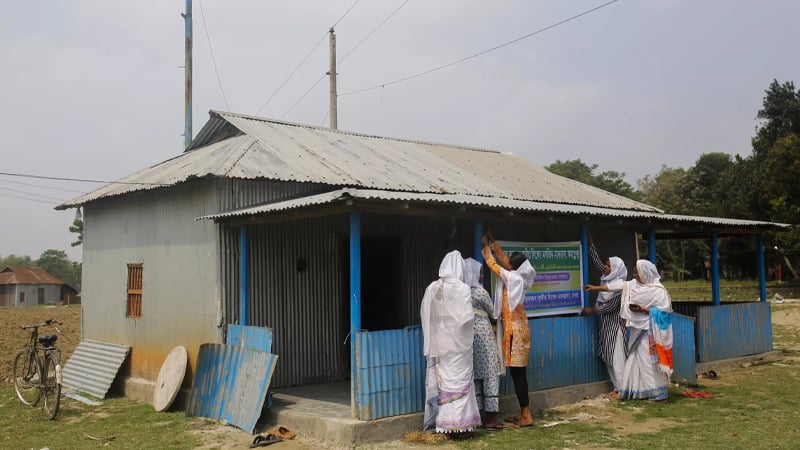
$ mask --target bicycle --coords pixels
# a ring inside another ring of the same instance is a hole
[[[31,330],[29,342],[15,357],[13,366],[14,386],[19,399],[23,404],[36,407],[42,396],[44,397],[43,410],[48,419],[53,420],[57,416],[60,404],[61,388],[61,380],[60,349],[54,345],[58,336],[49,334],[39,336],[39,327],[63,324],[56,320],[50,319],[42,323],[23,326],[19,326],[24,330]],[[56,332],[61,332],[56,326]]]

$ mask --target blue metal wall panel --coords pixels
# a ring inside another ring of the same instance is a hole
[[[773,346],[770,303],[763,302],[711,306],[702,306],[698,309],[697,318],[696,337],[698,358],[698,362],[706,362],[772,351]]]
[[[188,415],[204,417],[217,420],[223,420],[244,430],[252,433],[261,414],[269,384],[279,356],[248,348],[219,344],[202,344],[198,355],[196,373],[191,396],[187,410]]]
[[[540,318],[528,320],[531,333],[531,347],[527,374],[530,391],[608,380],[608,374],[598,354],[597,335],[597,321],[595,316],[578,317]],[[514,395],[513,383],[509,375],[501,379],[501,395]]]
[[[424,406],[424,390],[425,362],[422,352],[422,331],[420,326],[411,326],[402,330],[368,331],[359,331],[355,333],[356,377],[354,385],[356,402],[355,411],[358,418],[362,420],[369,420],[385,417],[422,411]]]
[[[697,384],[697,379],[695,367],[696,361],[695,332],[695,318],[676,313],[672,313],[673,341],[673,362],[674,368],[672,379],[675,382],[693,385]]]
[[[267,327],[247,326],[231,324],[227,328],[227,332],[226,343],[232,346],[243,347],[262,351],[268,353],[272,353],[272,341],[273,333],[272,329]]]

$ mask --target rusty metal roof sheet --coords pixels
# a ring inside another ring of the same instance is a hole
[[[684,223],[718,225],[737,228],[780,229],[787,229],[793,226],[788,224],[735,219],[667,214],[655,211],[634,211],[591,206],[574,205],[549,202],[537,202],[491,197],[486,197],[458,194],[429,194],[345,188],[333,191],[290,200],[256,206],[223,213],[203,216],[197,219],[225,219],[242,217],[336,203],[353,199],[407,202],[415,202],[433,204],[462,205],[500,209],[510,211],[533,212],[573,215],[603,216],[623,219],[656,220],[668,222],[680,222]]]
[[[135,173],[116,182],[62,204],[57,209],[74,207],[103,198],[117,196],[136,191],[169,186],[194,178],[211,176],[232,178],[321,183],[337,187],[347,187],[430,194],[479,196],[485,198],[591,206],[639,211],[659,212],[656,208],[551,173],[514,154],[457,146],[381,137],[222,112],[211,111],[211,118],[201,131],[189,150],[178,156]]]
[[[0,271],[0,285],[25,285],[44,284],[65,285],[65,282],[51,275],[41,268],[35,267],[6,267]]]

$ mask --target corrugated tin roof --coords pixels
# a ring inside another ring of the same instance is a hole
[[[532,202],[543,202],[656,212],[656,208],[553,174],[516,155],[466,147],[388,138],[283,122],[223,112],[211,111],[211,118],[190,148],[198,147],[178,156],[140,171],[104,187],[60,205],[58,209],[73,207],[103,198],[172,185],[194,178],[210,176],[246,179],[265,179],[281,181],[321,183],[336,186],[422,193],[479,196],[491,199],[509,199]]]
[[[431,204],[463,205],[515,211],[549,213],[569,215],[583,215],[600,216],[627,219],[649,219],[670,222],[681,222],[695,224],[704,224],[742,228],[776,229],[791,228],[791,225],[747,220],[666,214],[659,212],[636,211],[564,204],[549,202],[536,202],[499,198],[482,197],[459,194],[426,194],[377,190],[370,190],[345,188],[333,191],[290,200],[261,205],[218,214],[204,216],[197,219],[225,219],[263,214],[335,203],[355,199],[406,202],[410,201]]]
[[[51,275],[41,268],[33,267],[5,267],[0,273],[0,285],[31,285],[42,284],[65,285],[65,282]]]

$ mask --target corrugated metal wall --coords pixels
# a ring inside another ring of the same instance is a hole
[[[698,358],[699,363],[773,351],[773,342],[770,305],[765,302],[756,302],[713,306],[702,306],[698,308],[696,333]]]
[[[281,356],[272,384],[275,388],[349,379],[350,356],[349,327],[349,216],[344,215],[296,221],[288,223],[251,226],[250,238],[251,298],[249,325],[272,327],[274,331],[273,352]],[[403,269],[401,274],[400,319],[402,326],[418,324],[420,302],[426,286],[437,277],[439,264],[449,248],[470,248],[474,229],[472,222],[462,221],[454,225],[450,220],[374,215],[363,215],[362,220],[362,238],[393,237],[402,240]],[[239,228],[222,224],[220,232],[225,323],[238,323],[238,267]],[[361,303],[385,301],[378,298],[363,298]],[[306,270],[298,271],[300,259]]]
[[[697,379],[695,367],[696,363],[695,330],[695,318],[676,313],[672,313],[673,339],[673,362],[674,368],[672,379],[675,382],[693,385],[697,384]]]
[[[217,179],[217,184],[220,212],[227,211],[300,196],[334,189],[334,187],[313,183],[296,183],[265,180]]]
[[[311,183],[293,183],[262,180],[219,179],[216,182],[219,207],[219,211],[222,212],[240,208],[294,197],[318,191],[322,186]],[[222,294],[222,324],[238,323],[239,267],[238,255],[239,251],[239,227],[232,227],[225,225],[220,225],[219,229],[221,280]]]
[[[548,317],[529,319],[531,334],[531,347],[527,375],[530,391],[559,387],[605,380],[609,377],[598,354],[597,337],[597,320],[594,316],[582,317]],[[513,383],[509,375],[501,379],[501,395],[514,395]]]
[[[354,340],[356,347],[357,378],[354,384],[356,403],[356,416],[361,420],[367,420],[422,411],[424,407],[426,362],[422,353],[423,339],[421,326],[413,326],[400,330],[391,330],[372,332],[363,331],[357,332]]]
[[[343,379],[349,374],[349,345],[344,344],[349,331],[348,268],[342,261],[340,247],[347,225],[347,215],[312,220],[306,220],[280,224],[255,226],[251,228],[251,295],[249,325],[270,327],[274,330],[273,351],[282,357],[275,374],[275,387],[328,382]]]

